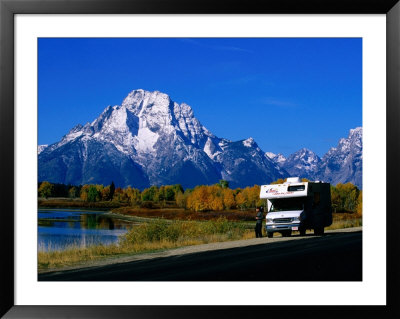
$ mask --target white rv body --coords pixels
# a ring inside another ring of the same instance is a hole
[[[332,224],[332,212],[331,203],[330,184],[321,182],[301,182],[300,178],[296,177],[286,179],[288,181],[282,184],[262,185],[260,191],[260,199],[267,199],[266,232],[270,238],[274,232],[281,232],[283,236],[290,236],[292,231],[300,231],[301,236],[305,234],[306,229],[314,229],[314,234],[321,235],[325,232],[323,228]]]

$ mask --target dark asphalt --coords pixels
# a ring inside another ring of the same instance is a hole
[[[322,237],[318,237],[263,244],[238,248],[220,250],[144,260],[83,269],[39,274],[38,281],[362,281],[362,231],[359,232],[338,232],[328,233]]]

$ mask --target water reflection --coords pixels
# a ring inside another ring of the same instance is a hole
[[[71,246],[80,247],[87,247],[88,245],[99,244],[106,245],[118,242],[119,236],[123,235],[133,224],[122,220],[116,219],[103,212],[92,212],[73,210],[75,211],[51,210],[38,210],[38,249],[42,251],[57,250],[62,250]]]

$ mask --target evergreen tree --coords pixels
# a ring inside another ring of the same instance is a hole
[[[113,200],[115,189],[115,185],[113,181],[112,181],[110,185],[110,187],[109,200]]]
[[[98,196],[98,192],[95,185],[90,185],[88,192],[88,198],[88,202],[96,202],[97,196]]]
[[[223,180],[223,179],[219,181],[219,183],[221,186],[221,187],[225,189],[225,188],[229,188],[229,182],[225,180]]]
[[[184,190],[181,184],[176,184],[172,186],[173,190],[176,196],[179,192],[184,193]]]

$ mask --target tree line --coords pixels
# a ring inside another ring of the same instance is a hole
[[[101,202],[110,201],[127,205],[134,207],[152,207],[154,203],[161,207],[177,207],[199,212],[204,211],[219,211],[237,209],[243,210],[255,208],[257,206],[264,206],[265,202],[259,198],[260,190],[260,185],[255,185],[251,187],[233,189],[229,188],[229,181],[223,180],[213,185],[201,185],[194,188],[188,188],[184,190],[180,184],[160,186],[152,186],[142,191],[138,189],[130,187],[123,188],[115,186],[113,181],[107,186],[96,184],[88,184],[77,186],[71,185],[55,184],[45,181],[38,184],[38,196],[43,198],[56,197],[68,197],[72,199],[79,199],[85,202]],[[331,195],[333,212],[345,212],[362,214],[362,191],[351,183],[331,185]],[[282,183],[285,181],[281,179],[270,184]],[[301,181],[308,181],[304,179]]]

